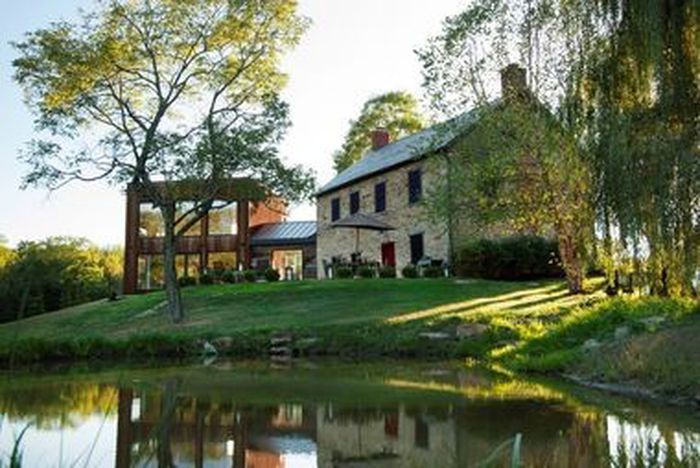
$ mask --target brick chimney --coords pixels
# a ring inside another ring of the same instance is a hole
[[[371,138],[372,150],[377,150],[389,144],[390,140],[390,135],[387,129],[383,128],[378,128],[371,131]]]
[[[526,70],[515,63],[512,63],[501,69],[500,73],[501,77],[502,97],[506,101],[514,99],[527,97],[528,91]]]

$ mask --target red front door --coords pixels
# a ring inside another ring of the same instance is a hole
[[[396,266],[395,253],[395,247],[394,242],[388,242],[381,245],[382,260],[382,264],[386,266]]]

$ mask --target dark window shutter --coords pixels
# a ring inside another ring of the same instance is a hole
[[[408,175],[408,181],[409,203],[414,203],[419,201],[421,197],[422,191],[422,181],[420,168],[409,172]]]
[[[358,212],[360,207],[360,196],[359,192],[355,191],[357,192],[352,192],[350,195],[350,214],[354,214]]]
[[[385,211],[386,207],[386,182],[382,182],[375,185],[375,212],[379,213]]]
[[[331,221],[336,221],[341,218],[340,217],[340,199],[338,198],[333,198],[331,201]]]
[[[410,237],[410,245],[411,263],[415,265],[424,255],[423,233],[412,235]]]

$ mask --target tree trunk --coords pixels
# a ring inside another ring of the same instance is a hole
[[[166,295],[168,312],[171,318],[174,323],[180,323],[184,318],[184,312],[182,304],[180,289],[177,276],[176,265],[176,248],[175,223],[175,211],[174,206],[169,206],[161,209],[163,215],[165,232],[163,249],[164,259],[164,274]]]
[[[584,278],[582,260],[575,238],[571,234],[565,233],[559,233],[559,251],[562,264],[566,277],[569,293],[574,294],[580,294],[583,290],[583,280]]]

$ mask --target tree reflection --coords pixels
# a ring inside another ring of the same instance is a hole
[[[349,380],[321,399],[313,392],[327,392],[333,385],[314,374],[304,387],[305,378],[278,374],[250,375],[246,381],[239,372],[233,385],[220,385],[229,373],[212,378],[212,370],[202,374],[159,373],[117,386],[56,380],[36,386],[0,385],[0,408],[13,428],[36,419],[46,430],[63,431],[68,427],[88,431],[90,426],[81,427],[81,423],[98,414],[117,427],[111,451],[119,468],[134,466],[233,466],[238,467],[283,466],[294,457],[322,466],[358,466],[377,462],[405,466],[463,467],[476,465],[488,457],[502,442],[522,433],[522,466],[592,466],[642,463],[672,466],[690,466],[699,459],[700,431],[681,430],[672,420],[649,422],[629,416],[615,416],[597,406],[586,406],[531,389],[518,398],[515,392],[504,394],[506,386],[498,385],[492,398],[484,392],[457,392],[464,385],[474,385],[471,380],[455,379],[455,386],[429,392],[382,387],[392,392],[382,394],[381,387],[371,386],[372,392],[346,391]],[[95,432],[82,434],[87,448],[94,443]],[[298,398],[284,394],[290,386],[296,388],[290,395],[306,395]],[[67,460],[78,460],[81,452],[66,455]],[[479,381],[484,390],[491,383]],[[429,384],[435,386],[437,381],[431,377]],[[274,386],[264,384],[269,377]],[[513,385],[513,389],[528,387]]]

